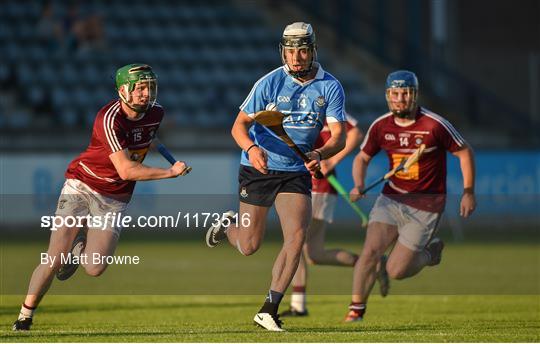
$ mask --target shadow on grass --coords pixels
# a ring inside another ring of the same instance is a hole
[[[4,332],[4,334],[0,334],[0,340],[5,339],[22,338],[26,339],[53,338],[76,337],[83,338],[88,337],[94,339],[97,337],[110,337],[112,338],[128,336],[135,337],[142,336],[146,337],[157,336],[183,336],[190,337],[202,335],[221,335],[219,336],[230,334],[255,334],[260,331],[261,334],[270,333],[270,332],[263,330],[258,330],[254,328],[253,330],[248,329],[238,330],[227,330],[223,329],[217,330],[200,330],[196,331],[185,329],[187,330],[163,331],[141,331],[143,332],[134,331],[70,331],[36,330],[25,332]]]
[[[257,303],[251,302],[236,302],[232,303],[206,302],[174,302],[166,301],[162,303],[153,303],[145,304],[129,303],[113,304],[97,303],[93,305],[75,305],[71,306],[57,305],[45,305],[40,307],[40,312],[57,314],[62,313],[74,313],[92,311],[115,311],[126,310],[133,311],[150,309],[153,310],[162,310],[184,308],[194,309],[205,308],[226,308],[230,309],[247,307],[251,306],[256,307]],[[5,315],[14,314],[20,306],[17,304],[10,309],[10,307],[5,307],[0,310],[0,315]]]

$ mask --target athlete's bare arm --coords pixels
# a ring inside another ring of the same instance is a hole
[[[320,152],[322,159],[327,159],[332,157],[338,153],[345,148],[346,140],[346,135],[347,131],[345,122],[336,122],[332,123],[327,123],[330,130],[331,136],[327,142],[321,147],[316,150]]]
[[[460,161],[460,166],[463,178],[463,184],[464,190],[460,206],[460,215],[466,218],[472,214],[476,207],[476,202],[474,193],[475,179],[475,166],[474,155],[472,150],[470,146],[466,145],[463,148],[453,153]]]
[[[345,147],[340,151],[336,154],[330,158],[321,162],[321,171],[325,174],[328,172],[333,170],[338,164],[344,158],[360,145],[363,135],[362,131],[358,127],[354,126],[346,133],[346,140]]]
[[[361,196],[360,191],[364,189],[364,184],[367,168],[370,162],[372,157],[361,150],[355,157],[353,162],[352,173],[353,178],[354,182],[354,186],[350,193],[350,200],[354,202],[363,196]]]
[[[124,180],[137,181],[173,178],[180,176],[185,172],[187,165],[182,161],[177,161],[174,165],[169,168],[161,168],[149,167],[136,161],[132,161],[129,157],[127,148],[125,149],[111,154],[109,157],[113,163],[121,179]]]
[[[267,167],[267,157],[265,151],[257,146],[252,147],[254,143],[249,136],[248,132],[254,120],[247,115],[244,111],[239,111],[239,112],[231,130],[231,133],[234,139],[240,148],[245,151],[249,150],[248,154],[250,163],[260,172],[264,174],[268,174]]]

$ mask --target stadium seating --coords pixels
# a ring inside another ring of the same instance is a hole
[[[281,28],[266,25],[262,15],[226,1],[155,1],[149,10],[147,2],[122,0],[109,3],[98,1],[80,2],[75,18],[69,18],[74,6],[61,1],[51,1],[52,16],[45,17],[43,10],[48,2],[24,4],[16,0],[7,0],[0,3],[0,39],[9,68],[13,69],[16,85],[11,91],[23,95],[30,84],[30,103],[37,105],[49,96],[53,108],[50,115],[50,125],[59,124],[64,127],[75,128],[89,125],[96,111],[115,96],[113,88],[113,76],[116,68],[129,62],[144,62],[153,66],[159,77],[159,101],[166,109],[171,122],[175,125],[202,127],[218,127],[232,123],[241,103],[255,81],[265,73],[281,64],[278,49]],[[355,73],[344,71],[342,80],[347,94],[347,108],[351,114],[359,116],[369,112],[371,117],[384,110],[384,101],[364,95],[365,87]],[[103,36],[90,40],[77,38],[74,26],[95,17],[103,26]],[[32,125],[31,115],[40,117],[39,113],[29,114],[24,111],[37,111],[17,108],[25,114],[17,122],[4,118],[0,121],[1,128],[22,129]],[[54,25],[64,33],[59,38],[52,33]],[[0,114],[13,110],[1,108]],[[335,77],[342,78],[338,71]]]

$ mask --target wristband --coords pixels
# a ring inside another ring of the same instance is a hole
[[[258,145],[256,144],[252,144],[246,151],[246,152],[249,156],[249,150],[253,148],[254,147],[258,147]]]
[[[474,194],[474,191],[472,187],[466,187],[468,188],[464,188],[463,193],[464,194]]]
[[[315,152],[319,155],[319,161],[323,160],[322,158],[322,154],[319,150],[316,149],[312,151]]]

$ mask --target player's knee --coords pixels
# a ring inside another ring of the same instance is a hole
[[[292,234],[287,238],[286,239],[285,243],[293,246],[301,250],[306,238],[304,230],[299,229]]]
[[[386,269],[388,274],[390,278],[397,280],[399,280],[403,279],[407,277],[407,271],[406,267],[398,265],[399,264],[387,264]]]
[[[88,265],[84,266],[85,270],[88,276],[97,277],[103,274],[107,268],[107,265],[104,265],[99,264],[95,265]]]
[[[249,256],[257,252],[259,247],[257,246],[248,246],[247,248],[243,249],[244,250],[240,252],[245,256]]]
[[[372,248],[364,247],[361,254],[361,260],[365,263],[363,264],[375,265],[379,262],[380,258],[383,255],[377,250]]]
[[[237,249],[241,254],[245,256],[249,256],[257,252],[260,246],[260,242],[251,241],[243,244],[238,241],[237,242]]]

